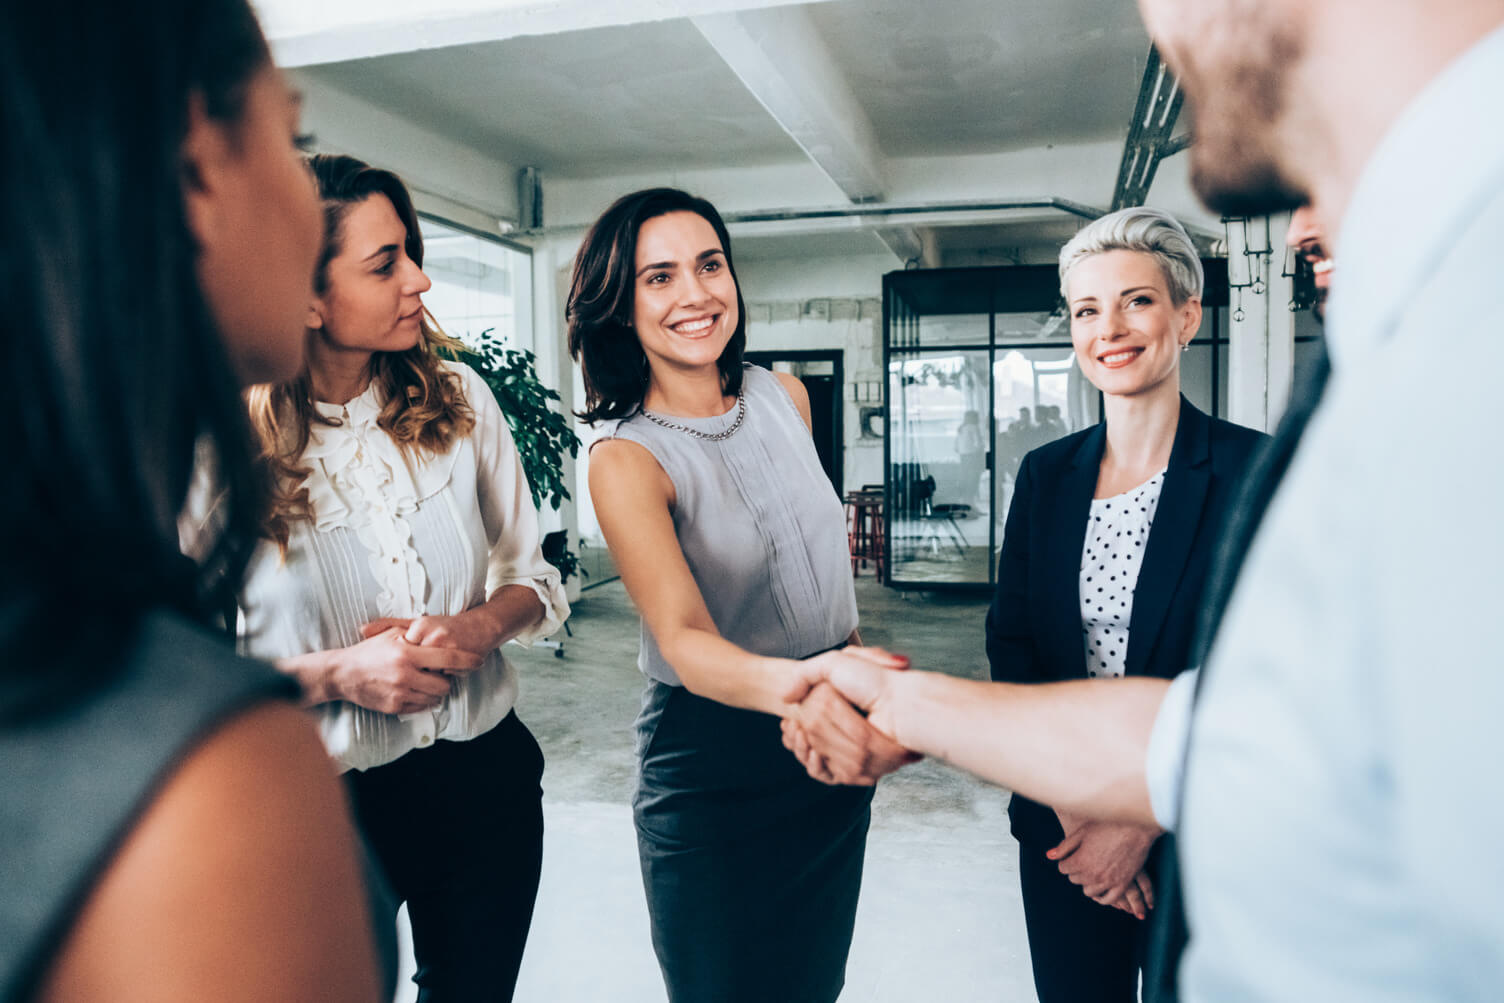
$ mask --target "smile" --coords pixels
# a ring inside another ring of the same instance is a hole
[[[1107,368],[1118,368],[1133,362],[1143,350],[1142,348],[1132,348],[1099,356],[1097,361]]]
[[[667,326],[679,335],[691,337],[704,334],[711,329],[719,318],[719,314],[679,322]]]

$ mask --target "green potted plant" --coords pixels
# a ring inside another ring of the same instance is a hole
[[[546,500],[555,511],[570,495],[564,483],[565,454],[576,458],[580,444],[567,419],[550,404],[561,400],[557,392],[541,383],[536,372],[536,356],[531,352],[505,347],[489,328],[462,344],[441,348],[441,354],[470,366],[481,376],[491,390],[510,427],[537,508]],[[578,555],[567,547],[547,555],[565,580],[578,571]]]

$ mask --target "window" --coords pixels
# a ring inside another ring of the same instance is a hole
[[[424,270],[432,282],[432,289],[424,296],[425,304],[447,334],[471,343],[488,329],[505,346],[534,351],[531,317],[531,254],[515,249],[494,238],[485,237],[426,216],[419,217],[425,246]]]

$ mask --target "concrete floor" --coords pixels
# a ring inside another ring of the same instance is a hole
[[[546,837],[542,882],[516,999],[523,1003],[658,1003],[665,998],[650,940],[629,804],[634,781],[632,728],[643,683],[636,669],[637,618],[619,582],[590,589],[576,606],[563,660],[543,648],[513,653],[523,682],[519,713],[538,738],[546,756],[545,787]],[[1017,880],[1016,845],[1007,832],[1007,794],[934,762],[921,762],[882,781],[875,797],[864,882],[842,1003],[1021,1001],[1034,999]],[[857,584],[864,640],[910,654],[916,665],[978,678],[987,674],[982,639],[985,600],[893,592],[864,577]],[[397,1000],[412,1000],[411,984],[405,982]]]

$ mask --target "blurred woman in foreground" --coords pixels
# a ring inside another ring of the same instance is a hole
[[[5,6],[0,16],[0,196],[9,230],[0,252],[5,307],[0,421],[12,434],[0,512],[0,853],[0,1000],[373,1000],[380,996],[368,910],[343,796],[288,682],[266,666],[236,658],[211,623],[238,582],[262,511],[239,387],[296,370],[320,229],[316,202],[296,145],[298,109],[244,0],[146,0],[131,4],[59,0]],[[199,444],[227,491],[221,518],[190,561],[180,554],[177,530]]]

